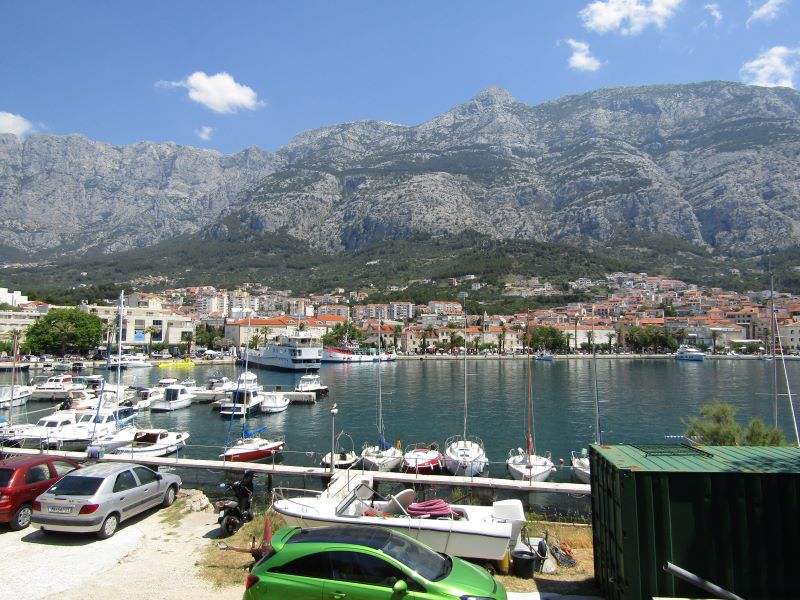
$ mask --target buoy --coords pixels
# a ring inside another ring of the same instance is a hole
[[[559,458],[559,462],[562,466],[564,464],[564,460],[563,458]]]
[[[399,439],[398,438],[395,442],[395,446],[397,449],[401,449],[402,448],[401,444],[401,440]]]

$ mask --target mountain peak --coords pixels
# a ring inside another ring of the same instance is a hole
[[[471,100],[485,106],[506,105],[518,102],[509,92],[502,88],[492,86],[482,91]]]

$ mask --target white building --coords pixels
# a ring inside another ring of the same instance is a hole
[[[18,291],[9,292],[7,288],[0,288],[0,304],[8,304],[12,306],[17,306],[28,302],[27,296],[23,295]]]
[[[190,336],[194,336],[195,324],[192,317],[173,313],[167,310],[133,307],[125,306],[122,324],[122,346],[145,348],[150,344],[163,343],[173,347],[188,341]],[[107,323],[113,323],[117,316],[118,307],[114,306],[80,305],[81,310],[97,316]]]

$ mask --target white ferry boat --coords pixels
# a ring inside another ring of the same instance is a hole
[[[266,347],[248,351],[248,360],[250,364],[268,368],[295,371],[301,371],[316,370],[320,368],[323,350],[321,340],[318,336],[302,331],[297,331],[292,334],[281,336],[278,341],[269,343]]]

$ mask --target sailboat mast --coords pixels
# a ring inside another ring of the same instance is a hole
[[[592,309],[592,346],[593,352],[592,365],[594,384],[595,417],[595,438],[596,442],[602,444],[602,437],[600,419],[598,383],[597,375],[596,352],[594,341],[594,306]]]
[[[378,330],[377,343],[377,410],[378,422],[377,422],[379,437],[379,448],[382,449],[382,440],[384,433],[383,429],[382,410],[381,369],[381,322],[379,317],[377,329]]]
[[[529,458],[533,453],[534,448],[533,437],[533,432],[532,389],[532,365],[531,348],[532,342],[530,324],[531,316],[529,312],[527,316],[526,331],[527,361],[527,423],[528,429],[526,443],[527,454]]]
[[[774,296],[774,276],[771,272],[770,281],[770,293],[771,315],[770,329],[771,345],[772,367],[773,372],[772,385],[774,420],[774,426],[778,427],[778,410],[777,387],[777,368],[775,350],[775,339],[776,318]]]
[[[468,408],[467,397],[467,326],[468,316],[466,308],[466,300],[465,298],[464,309],[464,314],[465,318],[464,327],[464,409],[463,432],[463,439],[466,440],[467,436],[467,412]]]

